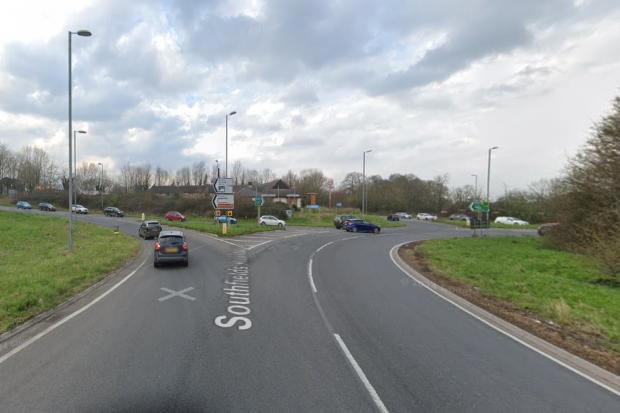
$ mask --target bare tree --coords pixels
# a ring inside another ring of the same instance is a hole
[[[192,176],[193,185],[197,185],[201,186],[206,184],[205,178],[206,172],[206,165],[204,161],[198,161],[200,162],[195,162],[192,166],[191,174]]]
[[[234,162],[232,169],[232,176],[234,184],[235,185],[243,184],[242,180],[243,172],[244,169],[241,161],[238,160]]]

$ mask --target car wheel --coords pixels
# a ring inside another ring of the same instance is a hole
[[[188,267],[189,263],[189,258],[188,258],[183,262],[183,266],[185,267]]]
[[[375,228],[374,231],[374,233],[378,234],[380,231],[380,229],[379,228]]]
[[[281,229],[283,226],[283,224],[282,223],[278,223],[278,227]]]
[[[356,227],[354,227],[353,230],[353,232],[358,232],[358,228]]]

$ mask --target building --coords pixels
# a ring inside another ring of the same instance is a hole
[[[287,183],[280,179],[278,179],[273,181],[255,186],[246,186],[239,189],[240,190],[234,189],[238,197],[245,198],[250,198],[254,202],[257,193],[261,195],[265,199],[265,203],[281,203],[286,204],[290,207],[294,205],[298,208],[301,208],[301,196],[291,189]]]

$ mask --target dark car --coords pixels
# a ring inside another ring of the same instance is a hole
[[[391,214],[387,216],[387,220],[390,221],[400,221],[400,216],[396,214]]]
[[[16,203],[16,208],[21,209],[32,209],[32,205],[25,201],[20,201]]]
[[[51,212],[56,211],[56,208],[50,203],[43,202],[38,205],[40,211],[49,211]]]
[[[157,221],[144,221],[140,226],[138,230],[139,236],[145,239],[153,238],[157,238],[160,234],[162,230],[161,224]]]
[[[469,217],[467,215],[460,213],[454,213],[456,214],[452,214],[449,216],[449,220],[464,221],[469,221]]]
[[[104,210],[104,215],[108,216],[123,217],[124,217],[124,212],[118,208],[114,207],[106,207]]]
[[[352,215],[343,215],[339,216],[336,216],[334,219],[334,224],[336,228],[336,229],[340,229],[344,227],[344,224],[346,220],[352,219],[356,219],[356,217]]]
[[[185,221],[186,219],[184,215],[177,211],[168,211],[164,216],[165,219],[169,221]]]
[[[361,219],[352,219],[346,221],[345,228],[346,232],[368,232],[379,233],[381,229],[378,225],[373,224]]]
[[[183,232],[179,231],[161,231],[155,244],[154,255],[154,266],[159,267],[162,263],[175,262],[179,262],[186,266],[189,264],[189,249],[188,242],[185,240]]]

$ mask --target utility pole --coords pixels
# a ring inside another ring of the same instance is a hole
[[[488,230],[490,227],[489,217],[490,211],[490,181],[491,159],[491,154],[492,150],[498,149],[498,146],[495,146],[488,149],[488,161],[487,182],[487,203],[489,207],[486,212],[486,219],[488,227],[487,229],[487,233],[488,235]]]
[[[236,114],[236,111],[229,112],[231,113],[226,114],[226,151],[225,170],[225,177],[228,178],[228,117]]]

